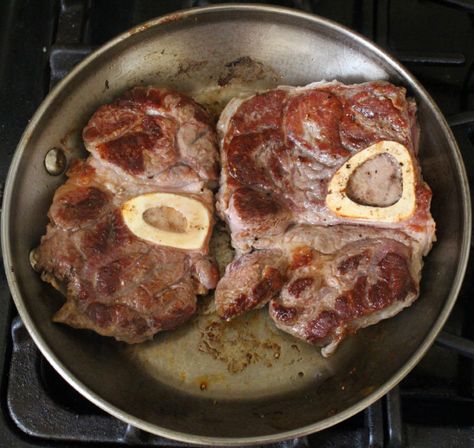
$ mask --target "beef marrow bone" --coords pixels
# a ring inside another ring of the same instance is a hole
[[[361,220],[368,219],[383,222],[400,222],[413,215],[416,206],[415,189],[415,178],[413,161],[407,148],[401,144],[393,141],[380,141],[357,153],[349,159],[337,170],[328,185],[328,194],[326,198],[326,204],[331,211],[337,215]],[[357,203],[348,196],[347,188],[351,177],[357,169],[366,162],[383,154],[387,154],[398,162],[401,174],[402,188],[400,197],[394,204],[387,206],[376,206]]]
[[[195,250],[201,248],[206,241],[211,227],[211,217],[208,208],[201,202],[190,197],[171,193],[149,193],[132,198],[122,205],[121,212],[125,223],[131,232],[138,237],[156,244],[182,249]]]

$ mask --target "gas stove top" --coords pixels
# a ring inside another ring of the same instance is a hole
[[[181,9],[225,2],[198,0],[163,1],[143,0],[116,1],[104,0],[45,0],[38,2],[23,0],[6,0],[0,3],[0,134],[2,156],[0,160],[0,188],[2,192],[8,167],[17,143],[28,121],[48,91],[88,54],[113,36],[137,24],[163,14]],[[364,411],[333,427],[307,437],[277,444],[282,447],[474,447],[474,303],[471,299],[474,291],[473,261],[471,262],[458,300],[444,331],[426,356],[398,387]],[[408,67],[434,98],[448,119],[457,138],[472,186],[474,174],[474,2],[470,0],[351,0],[286,0],[271,3],[311,12],[344,24],[378,43]],[[116,446],[185,446],[179,443],[145,433],[104,413],[79,395],[57,374],[37,350],[15,310],[2,269],[0,290],[0,446],[11,447]]]

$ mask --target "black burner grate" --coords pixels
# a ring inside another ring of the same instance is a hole
[[[80,61],[98,46],[119,33],[141,22],[175,10],[226,2],[199,0],[161,1],[149,0],[71,0],[32,2],[25,0],[7,0],[0,4],[0,120],[0,139],[3,153],[0,159],[0,182],[4,181],[12,154],[23,129],[44,95]],[[282,447],[474,447],[474,305],[471,300],[474,290],[472,261],[459,300],[437,344],[398,387],[364,411],[336,426],[308,437],[274,445]],[[330,18],[358,31],[377,42],[405,64],[422,82],[448,116],[462,151],[471,184],[474,180],[474,15],[474,3],[468,0],[400,0],[396,1],[384,0],[283,0],[270,3],[297,8]],[[75,392],[52,368],[37,350],[12,305],[3,275],[0,284],[0,384],[0,446],[12,447],[59,446],[178,446],[182,444],[147,434],[104,413]]]

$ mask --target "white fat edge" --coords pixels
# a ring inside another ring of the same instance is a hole
[[[242,103],[256,95],[251,95],[251,96],[244,98],[235,97],[230,100],[225,107],[221,113],[216,127],[219,137],[219,143],[221,147],[224,138],[227,132],[230,120]]]
[[[166,118],[168,118],[170,114],[168,113],[163,112],[162,110],[154,106],[148,106],[145,111],[145,114],[149,116],[158,116]]]
[[[346,85],[335,79],[331,81],[328,81],[324,79],[319,81],[315,81],[303,86],[294,86],[284,85],[278,86],[278,89],[285,90],[293,96],[309,90],[313,90],[315,89],[320,90],[325,87],[330,86],[334,86],[351,87]],[[358,83],[353,86],[358,85]]]
[[[305,91],[315,89],[320,90],[326,87],[331,87],[336,86],[348,89],[359,88],[369,84],[375,83],[386,84],[384,85],[391,84],[389,81],[383,80],[368,80],[360,83],[346,84],[336,79],[330,81],[323,79],[324,80],[316,81],[312,82],[303,86],[297,86],[281,85],[276,88],[286,90],[295,95]]]
[[[296,93],[307,90],[316,89],[314,88],[319,88],[324,85],[329,85],[339,83],[337,80],[329,81],[328,81],[324,79],[323,80],[311,82],[311,83],[301,86],[280,85],[276,88],[280,89],[285,90],[292,92],[293,91]]]

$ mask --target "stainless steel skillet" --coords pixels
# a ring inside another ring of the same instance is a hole
[[[425,353],[443,325],[455,301],[466,266],[470,239],[471,209],[465,172],[455,141],[441,113],[420,84],[405,69],[372,43],[333,22],[303,13],[275,7],[232,5],[190,10],[148,22],[114,39],[80,64],[48,96],[31,121],[16,151],[6,184],[2,220],[3,254],[10,288],[21,317],[43,354],[71,385],[97,405],[117,417],[147,431],[171,438],[193,443],[228,445],[259,444],[299,436],[326,428],[362,410],[399,382]],[[53,192],[64,180],[64,176],[52,176],[45,170],[44,159],[50,148],[62,148],[68,160],[83,154],[80,131],[95,109],[135,84],[167,85],[189,94],[217,110],[226,99],[238,92],[266,88],[280,84],[301,85],[321,79],[338,79],[349,83],[383,78],[406,87],[417,100],[422,133],[420,151],[424,176],[434,191],[432,211],[438,226],[438,240],[424,266],[421,297],[413,306],[396,317],[362,331],[345,342],[330,360],[322,360],[315,349],[279,333],[259,311],[230,325],[219,324],[206,301],[195,319],[177,332],[157,336],[153,342],[132,347],[51,323],[51,317],[61,300],[53,290],[42,283],[29,264],[28,255],[44,231]]]

